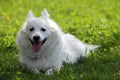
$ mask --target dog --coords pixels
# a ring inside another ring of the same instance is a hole
[[[69,63],[73,63],[77,62],[80,58],[85,57],[86,57],[89,51],[97,50],[96,49],[100,46],[96,45],[90,45],[83,43],[75,37],[73,35],[66,33],[64,33],[56,23],[56,22],[52,20],[49,16],[49,14],[46,9],[44,9],[41,16],[37,18],[38,17],[35,17],[31,10],[28,13],[25,23],[24,23],[22,28],[18,34],[16,39],[16,43],[18,47],[20,52],[19,56],[19,60],[21,64],[26,66],[29,69],[35,73],[40,73],[40,70],[44,70],[46,71],[46,75],[50,75],[54,73],[54,71],[59,71],[63,63],[64,62]]]

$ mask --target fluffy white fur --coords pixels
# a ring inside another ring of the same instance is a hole
[[[20,58],[19,56],[20,63],[21,63],[31,70],[35,72],[35,73],[39,73],[39,70],[46,70],[46,75],[48,75],[53,74],[53,70],[56,71],[60,70],[61,66],[62,66],[63,62],[71,63],[75,63],[76,61],[82,57],[86,57],[89,50],[93,50],[97,48],[99,46],[95,45],[88,45],[83,43],[72,35],[71,34],[67,34],[63,32],[62,31],[58,25],[52,20],[49,17],[49,15],[46,9],[43,10],[41,17],[38,18],[34,17],[33,13],[30,10],[29,12],[26,20],[24,24],[17,37],[16,42],[19,48],[20,52]],[[40,37],[40,41],[45,40],[43,39],[47,38],[46,42],[41,46],[40,51],[36,52],[35,53],[32,49],[32,42],[31,44],[30,39],[33,40],[33,36],[35,35],[39,35]],[[31,32],[28,30],[32,27],[33,27],[36,29],[32,32]],[[44,27],[47,30],[44,32],[43,33],[40,29]]]

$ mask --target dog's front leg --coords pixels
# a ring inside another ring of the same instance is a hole
[[[38,69],[36,68],[31,70],[36,74],[39,74],[40,73]]]
[[[53,73],[53,68],[49,69],[48,69],[46,73],[46,75],[52,75]]]
[[[57,67],[51,66],[47,69],[46,74],[47,75],[53,75],[56,70],[58,70],[55,68]]]

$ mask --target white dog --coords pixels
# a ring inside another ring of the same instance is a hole
[[[30,10],[29,12],[26,20],[21,30],[20,31],[16,40],[16,42],[19,48],[20,52],[20,63],[21,63],[31,70],[35,72],[35,73],[39,73],[39,70],[46,70],[46,75],[48,75],[53,74],[53,70],[56,71],[60,70],[61,66],[62,66],[63,62],[72,63],[76,62],[80,57],[84,57],[87,56],[88,51],[93,50],[99,47],[96,45],[88,45],[83,43],[74,37],[73,35],[64,33],[54,21],[49,18],[49,15],[46,9],[43,10],[41,17],[38,18],[34,17],[33,13]]]

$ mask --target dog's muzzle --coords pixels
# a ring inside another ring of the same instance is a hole
[[[39,37],[33,37],[34,41],[30,39],[29,39],[32,45],[32,49],[34,53],[35,51],[35,53],[40,51],[42,46],[43,46],[43,45],[47,40],[47,38],[43,39],[45,40],[39,41]]]

